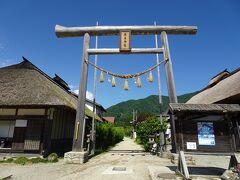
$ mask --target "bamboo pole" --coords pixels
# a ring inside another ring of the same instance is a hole
[[[96,89],[97,72],[96,66],[97,66],[98,55],[95,55],[95,60],[94,77],[94,82],[93,99],[93,111],[92,126],[92,130],[91,135],[92,145],[91,154],[94,155],[95,153],[96,136],[95,120],[96,108]],[[98,46],[98,36],[96,36],[95,41],[95,47],[97,50]],[[98,22],[96,22],[96,26],[98,26]]]

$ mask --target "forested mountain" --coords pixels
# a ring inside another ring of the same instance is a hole
[[[160,113],[160,107],[158,101],[158,96],[156,95],[152,95],[142,99],[134,100],[130,100],[119,103],[108,108],[107,111],[104,116],[112,116],[116,117],[116,121],[118,124],[127,125],[132,118],[132,113],[133,109],[138,111],[138,115],[140,116],[142,114],[147,114],[156,115]],[[178,102],[180,103],[184,103],[190,99],[190,98],[196,94],[196,92],[192,93],[190,93],[178,96]],[[162,112],[166,111],[169,101],[169,100],[168,96],[162,96]]]

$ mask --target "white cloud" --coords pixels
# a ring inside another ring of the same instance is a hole
[[[76,89],[77,89],[77,86],[71,84],[69,85],[70,89],[73,89],[71,90]]]
[[[90,100],[93,100],[94,96],[93,93],[89,92],[88,90],[86,93],[86,98]]]
[[[79,94],[79,90],[77,89],[72,91],[76,94]]]
[[[90,100],[93,100],[93,96],[94,97],[92,92],[88,91],[86,91],[86,98]],[[73,90],[74,93],[79,94],[79,90],[77,89]]]
[[[12,61],[7,59],[5,60],[0,60],[0,67],[4,67],[12,64],[11,62]]]

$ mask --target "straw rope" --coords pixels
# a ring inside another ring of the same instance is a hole
[[[167,60],[164,60],[162,61],[146,70],[147,71],[143,71],[135,74],[119,74],[113,73],[98,66],[94,64],[89,61],[85,61],[85,63],[87,63],[99,70],[103,72],[108,74],[109,75],[116,77],[125,79],[129,79],[131,78],[140,76],[149,72],[153,70],[159,66]]]

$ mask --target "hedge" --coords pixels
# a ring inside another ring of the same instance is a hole
[[[114,127],[114,125],[113,124],[105,123],[97,123],[96,126],[96,148],[99,149],[104,150],[111,146],[112,146],[119,142],[123,140],[124,136],[124,129],[121,127]]]

